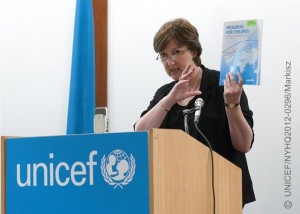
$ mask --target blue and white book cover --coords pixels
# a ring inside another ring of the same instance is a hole
[[[236,74],[236,72],[240,72],[242,76],[245,85],[260,85],[261,61],[261,42],[263,21],[255,19],[253,20],[248,20],[236,21],[224,22],[223,35],[223,39],[222,54],[219,85],[224,85],[224,81],[226,77],[226,73],[232,72],[238,81]]]

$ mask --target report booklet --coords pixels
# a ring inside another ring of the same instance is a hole
[[[253,19],[249,20],[234,21],[224,22],[223,35],[223,41],[221,59],[221,64],[219,85],[223,85],[223,82],[226,77],[226,73],[233,72],[237,82],[238,81],[237,77],[236,72],[240,72],[242,76],[245,85],[260,85],[261,61],[261,46],[262,34],[263,20]]]

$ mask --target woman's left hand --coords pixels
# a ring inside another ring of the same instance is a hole
[[[232,72],[230,72],[226,74],[226,80],[224,80],[224,99],[225,103],[239,103],[242,92],[243,84],[243,79],[240,73],[238,72],[236,72],[238,79],[238,84]]]

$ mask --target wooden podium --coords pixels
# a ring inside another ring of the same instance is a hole
[[[176,213],[187,213],[191,214],[195,213],[208,214],[213,213],[212,177],[211,168],[211,160],[209,148],[204,145],[182,131],[174,130],[170,130],[154,129],[149,132],[149,150],[150,158],[149,162],[150,178],[150,205],[151,213],[157,214]],[[214,176],[216,213],[221,214],[242,214],[242,180],[241,169],[236,166],[213,151],[214,161]]]
[[[142,214],[146,213],[157,214],[213,214],[212,175],[212,166],[209,148],[187,134],[179,130],[153,129],[148,132],[142,132],[145,136],[145,147],[137,151],[146,150],[145,161],[145,168],[145,172],[139,172],[141,166],[140,161],[136,156],[136,171],[132,183],[123,187],[129,191],[135,191],[129,194],[139,194],[143,191],[144,196],[137,196],[134,200],[147,200],[144,206],[148,211],[138,209],[140,208],[126,210],[129,204],[122,206],[123,213],[133,213]],[[215,209],[217,214],[242,214],[242,177],[240,168],[239,168],[213,151],[214,162]],[[121,133],[97,134],[51,137],[45,138],[48,144],[44,149],[40,149],[44,142],[38,142],[40,138],[34,139],[37,143],[30,143],[30,150],[34,151],[33,147],[38,146],[38,153],[48,149],[52,152],[64,143],[57,143],[51,148],[51,141],[61,140],[66,141],[79,142],[84,141],[84,145],[79,153],[84,153],[84,147],[89,147],[89,141],[96,141],[90,144],[94,150],[98,148],[94,146],[99,145],[98,151],[105,151],[106,147],[111,150],[110,146],[119,147],[126,147],[127,151],[131,149],[126,146],[138,147],[142,144],[138,140],[134,143],[135,136],[143,134],[140,132],[125,133],[129,139],[128,144]],[[1,163],[2,171],[2,195],[1,206],[2,214],[11,213],[10,207],[19,207],[24,210],[23,204],[18,205],[19,200],[10,199],[19,194],[17,189],[15,193],[8,192],[15,188],[8,187],[8,179],[13,180],[14,176],[10,176],[5,167],[14,168],[7,164],[9,155],[16,155],[7,153],[7,148],[8,144],[14,144],[2,137],[2,158]],[[106,188],[110,187],[101,179],[94,179],[96,183],[104,183],[105,186],[95,187],[93,191],[97,198],[102,198],[101,194],[105,194]],[[94,210],[87,213],[106,213],[110,208],[105,211],[104,206],[110,206],[107,202]],[[64,213],[64,204],[56,208],[56,202],[50,202],[52,211],[49,209],[49,213],[58,210]],[[139,177],[139,173],[147,177],[146,184],[139,184],[137,189],[129,189],[136,184],[146,179]],[[84,197],[82,192],[75,196],[72,191],[71,195],[77,198]],[[36,213],[40,210],[29,210],[28,212],[23,211],[22,213]],[[22,145],[22,150],[26,149],[26,142],[17,145]],[[72,154],[68,153],[68,158],[78,153],[74,150]],[[44,193],[50,189],[49,186],[40,192]],[[10,201],[14,200],[12,205],[6,200],[8,195]],[[71,213],[81,213],[77,208]],[[34,200],[42,200],[43,195]],[[112,211],[108,213],[118,213],[121,211]],[[30,158],[35,157],[34,152],[30,156]],[[141,189],[142,186],[147,186],[145,190]],[[36,191],[31,186],[30,191]],[[101,176],[100,172],[94,176]],[[57,157],[58,152],[55,152],[55,157]],[[134,206],[141,202],[135,202]],[[114,190],[114,194],[119,194]],[[64,202],[67,207],[68,202]],[[18,141],[22,141],[21,137]],[[18,146],[14,146],[17,150]],[[91,203],[96,203],[91,200]]]

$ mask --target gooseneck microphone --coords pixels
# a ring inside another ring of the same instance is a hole
[[[204,102],[202,98],[197,98],[195,101],[195,108],[194,123],[197,124],[199,123],[199,121],[201,113],[201,109],[204,105]]]

